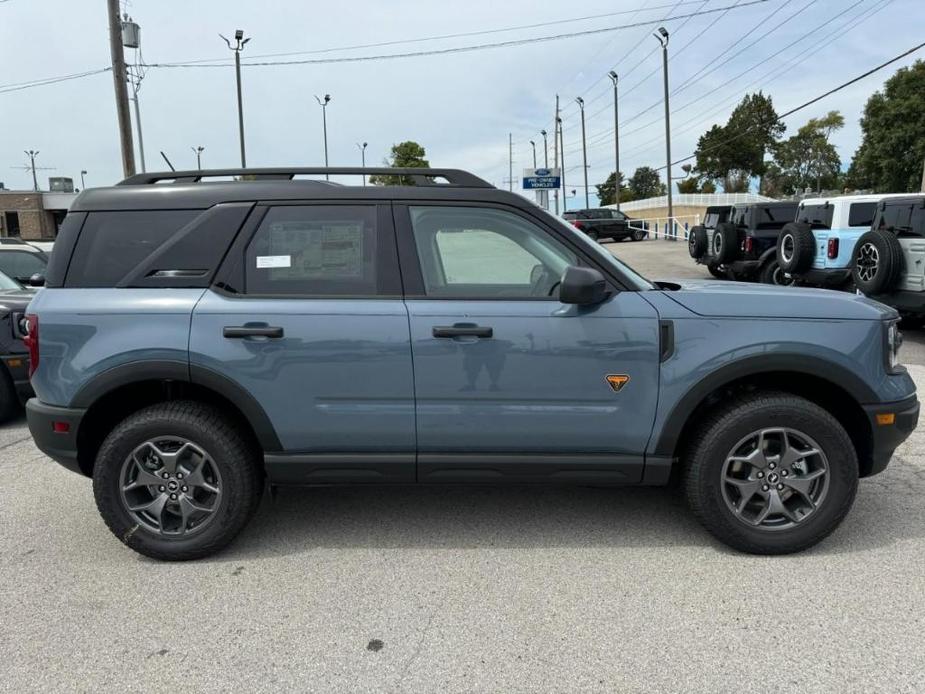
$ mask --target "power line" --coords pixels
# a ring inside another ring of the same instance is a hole
[[[242,62],[243,66],[257,67],[295,65],[307,65],[364,62],[463,53],[541,43],[624,30],[651,25],[650,21],[626,24],[551,35],[449,48],[387,54],[281,61]],[[766,3],[771,0],[749,0],[749,2],[679,15],[667,19],[674,20],[718,13],[728,9],[739,8]],[[231,64],[173,63],[152,63],[145,66],[153,68],[228,68]]]
[[[925,47],[925,41],[854,78],[813,98],[808,101],[777,116],[776,121],[778,122],[820,101],[825,98],[846,88]],[[723,147],[730,142],[737,140],[749,133],[756,126],[751,126],[730,137],[726,138],[722,144]],[[673,166],[697,157],[697,152],[670,163]],[[703,153],[711,151],[721,145],[716,145],[700,151]],[[656,171],[665,170],[667,166],[663,166],[656,169]]]
[[[0,85],[0,94],[22,90],[82,78],[111,71],[112,68],[108,66],[100,69],[53,77],[37,79],[25,82],[4,85]]]

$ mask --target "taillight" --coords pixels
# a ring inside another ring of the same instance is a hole
[[[31,378],[35,371],[39,363],[39,323],[37,315],[33,314],[26,314],[25,319],[27,331],[23,338],[23,344],[28,348],[30,361],[29,368],[29,377]]]
[[[577,221],[571,221],[572,225],[578,229],[580,229],[580,230],[584,228],[584,226],[581,222]]]
[[[747,253],[751,253],[753,249],[753,237],[746,237],[744,243],[744,251]]]
[[[834,259],[838,257],[839,249],[839,238],[829,238],[827,244],[827,257],[830,259]]]

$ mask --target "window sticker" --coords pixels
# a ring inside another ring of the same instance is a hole
[[[273,268],[287,268],[291,267],[291,255],[270,255],[266,256],[256,256],[256,266],[258,269]]]

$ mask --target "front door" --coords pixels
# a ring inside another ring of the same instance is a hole
[[[268,452],[266,466],[270,480],[292,483],[415,481],[415,434],[411,356],[407,312],[402,300],[390,205],[307,203],[256,207],[228,255],[215,285],[204,294],[194,311],[190,343],[191,379],[208,385],[218,380],[239,388],[241,401],[255,400],[279,441],[279,450]]]
[[[552,480],[625,483],[641,480],[644,450],[652,427],[658,392],[658,321],[655,309],[634,291],[616,291],[603,303],[589,308],[562,304],[557,299],[559,279],[567,266],[588,264],[577,247],[516,208],[446,204],[396,205],[413,353],[418,442],[418,477],[419,481],[512,480]]]

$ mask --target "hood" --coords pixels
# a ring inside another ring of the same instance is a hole
[[[883,320],[899,317],[896,310],[865,297],[850,293],[823,289],[796,287],[781,287],[772,285],[704,280],[677,280],[661,286],[667,290],[666,295],[692,312],[705,317],[782,318],[831,320]]]

